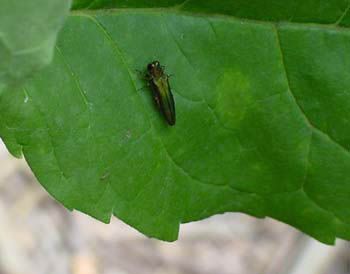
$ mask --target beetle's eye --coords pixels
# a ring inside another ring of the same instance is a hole
[[[154,64],[152,63],[150,64],[149,64],[147,68],[149,69],[147,70],[150,70],[154,68]]]

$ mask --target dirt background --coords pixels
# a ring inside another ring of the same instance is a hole
[[[326,246],[288,226],[268,218],[260,220],[242,214],[234,213],[220,215],[198,222],[182,225],[179,240],[173,243],[169,243],[147,238],[115,217],[109,226],[78,212],[69,212],[49,196],[33,176],[23,159],[19,160],[10,156],[0,139],[0,274],[152,274],[305,274],[350,274],[350,244],[339,240],[335,246]]]

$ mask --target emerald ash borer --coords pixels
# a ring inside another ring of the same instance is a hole
[[[175,125],[176,119],[175,108],[175,104],[173,96],[169,82],[169,75],[165,74],[164,67],[160,65],[159,61],[153,61],[147,65],[147,69],[146,78],[150,87],[152,91],[154,100],[157,106],[162,114],[165,118],[168,124],[172,126]]]

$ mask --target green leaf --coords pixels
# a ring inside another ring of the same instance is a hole
[[[188,0],[181,4],[177,1],[75,1],[75,8],[83,8],[72,13],[59,37],[53,62],[23,88],[15,92],[8,90],[0,99],[0,134],[13,155],[23,154],[40,182],[55,198],[71,209],[77,209],[108,223],[111,213],[149,236],[169,241],[177,239],[179,224],[201,219],[219,213],[237,211],[260,217],[269,216],[289,224],[326,243],[333,243],[336,237],[350,239],[350,88],[350,31],[347,27],[349,6],[347,1],[263,1],[205,1]],[[170,80],[176,102],[177,124],[170,128],[156,109],[150,92],[136,70],[142,70],[152,60],[159,60],[173,76]],[[132,9],[138,2],[143,9]],[[153,3],[160,3],[158,9]]]
[[[51,62],[55,46],[57,33],[61,26],[70,6],[70,0],[36,0],[24,1],[0,0],[0,93],[8,85],[18,85],[22,80],[41,68]]]
[[[231,0],[172,0],[74,0],[73,5],[73,9],[89,9],[96,10],[100,9],[137,8],[156,8],[165,7],[170,10],[200,14],[214,14],[229,15],[237,18],[276,22],[281,21],[309,23],[316,23],[335,24],[349,22],[350,16],[348,12],[349,6],[349,1],[345,0],[309,0],[303,1],[299,0],[295,1],[288,0],[280,1],[275,0],[261,1]]]

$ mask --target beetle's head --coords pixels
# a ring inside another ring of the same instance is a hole
[[[147,70],[150,75],[155,76],[157,77],[162,75],[163,71],[162,67],[159,62],[160,61],[154,61],[150,63],[147,66]]]

